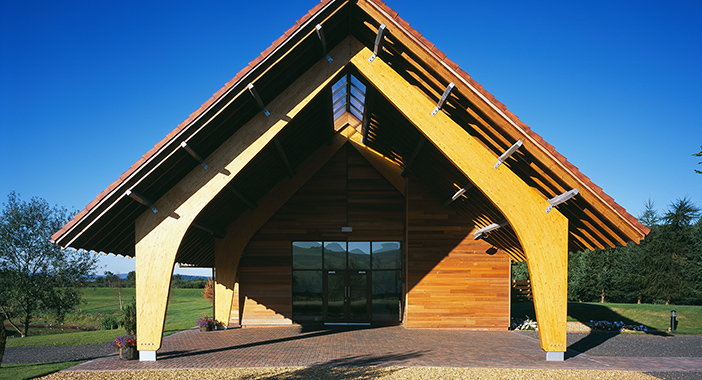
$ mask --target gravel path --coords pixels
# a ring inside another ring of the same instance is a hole
[[[196,379],[200,380],[223,379],[259,380],[278,379],[284,380],[321,379],[335,380],[340,379],[399,379],[403,380],[442,379],[479,379],[483,380],[504,379],[522,379],[551,380],[555,379],[576,380],[656,380],[655,377],[641,373],[628,371],[559,370],[545,370],[448,368],[426,367],[339,367],[335,368],[325,367],[276,367],[274,368],[250,368],[146,371],[130,372],[127,378],[137,380],[168,379]],[[109,379],[120,380],[126,378],[124,371],[102,372],[57,372],[42,379],[49,380],[88,380]]]
[[[75,346],[35,346],[13,347],[6,348],[3,358],[3,364],[40,363],[48,363],[87,360],[118,353],[114,349],[110,348],[107,343],[98,344]]]

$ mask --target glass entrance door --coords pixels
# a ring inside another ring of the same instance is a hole
[[[337,324],[356,323],[370,323],[369,282],[370,278],[365,270],[325,270],[325,288],[324,305],[325,323]]]

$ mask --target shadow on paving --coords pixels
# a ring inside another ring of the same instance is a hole
[[[230,351],[288,342],[329,335],[355,330],[367,330],[384,327],[385,326],[304,326],[299,335],[276,339],[272,339],[237,345],[208,349],[168,351],[159,356],[161,360],[170,359]],[[334,365],[358,366],[371,365],[376,365],[382,362],[377,360],[388,360],[386,359],[374,359],[377,357],[367,356],[357,356],[347,363],[339,363]],[[396,357],[396,360],[402,360],[421,355],[420,351],[414,353],[399,355],[388,355],[388,357]]]
[[[627,325],[643,325],[640,322],[627,318],[605,306],[589,304],[584,304],[568,302],[568,316],[585,325],[589,325],[591,320],[610,321],[608,322],[620,321]],[[619,331],[609,331],[591,330],[589,334],[576,342],[569,345],[564,358],[571,358],[588,351],[603,344],[609,340],[621,334]],[[520,317],[526,316],[535,320],[535,314],[534,307],[532,302],[520,302],[516,303],[512,303],[512,317],[516,316]],[[642,334],[666,337],[673,336],[664,331],[654,329],[649,327],[648,331],[642,332]]]

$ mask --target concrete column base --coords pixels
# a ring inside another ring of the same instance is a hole
[[[546,354],[546,361],[564,361],[564,352],[558,352],[550,351],[552,352],[547,351]]]
[[[156,351],[144,350],[140,351],[139,352],[139,361],[156,361]]]

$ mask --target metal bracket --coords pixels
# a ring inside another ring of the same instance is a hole
[[[125,190],[125,195],[148,207],[155,213],[159,212],[158,211],[154,206],[152,202],[147,198],[131,190]]]
[[[452,90],[455,86],[455,83],[451,82],[447,87],[445,90],[436,107],[431,114],[434,116],[442,109],[446,101]]]
[[[474,240],[483,239],[487,237],[489,232],[496,230],[505,226],[508,225],[508,220],[504,219],[500,221],[481,228],[475,231],[474,234]]]
[[[328,55],[326,41],[324,33],[320,24],[317,24],[315,28],[316,28],[316,32],[318,37],[319,38],[322,45],[323,53],[330,64],[334,60]]]
[[[468,190],[472,188],[474,184],[470,183],[468,185],[460,189],[448,200],[442,205],[442,207],[446,207],[456,200]]]
[[[570,199],[577,195],[579,193],[578,189],[572,189],[568,191],[555,197],[548,200],[549,204],[550,204],[546,210],[544,212],[549,213],[553,207],[565,202]]]
[[[249,83],[247,87],[249,91],[255,99],[257,103],[266,116],[270,116],[270,112],[266,109],[260,96],[254,86],[253,83]]]
[[[375,40],[373,53],[367,61],[372,62],[378,55],[382,49],[382,47],[384,40],[384,35],[386,30],[386,26],[383,22],[380,26]]]
[[[520,147],[523,145],[521,139],[514,144],[505,152],[499,157],[497,162],[494,166],[495,170]]]
[[[206,171],[208,168],[208,166],[202,158],[184,141],[181,142],[181,147],[185,149],[194,159],[200,162],[200,163],[204,168]]]

